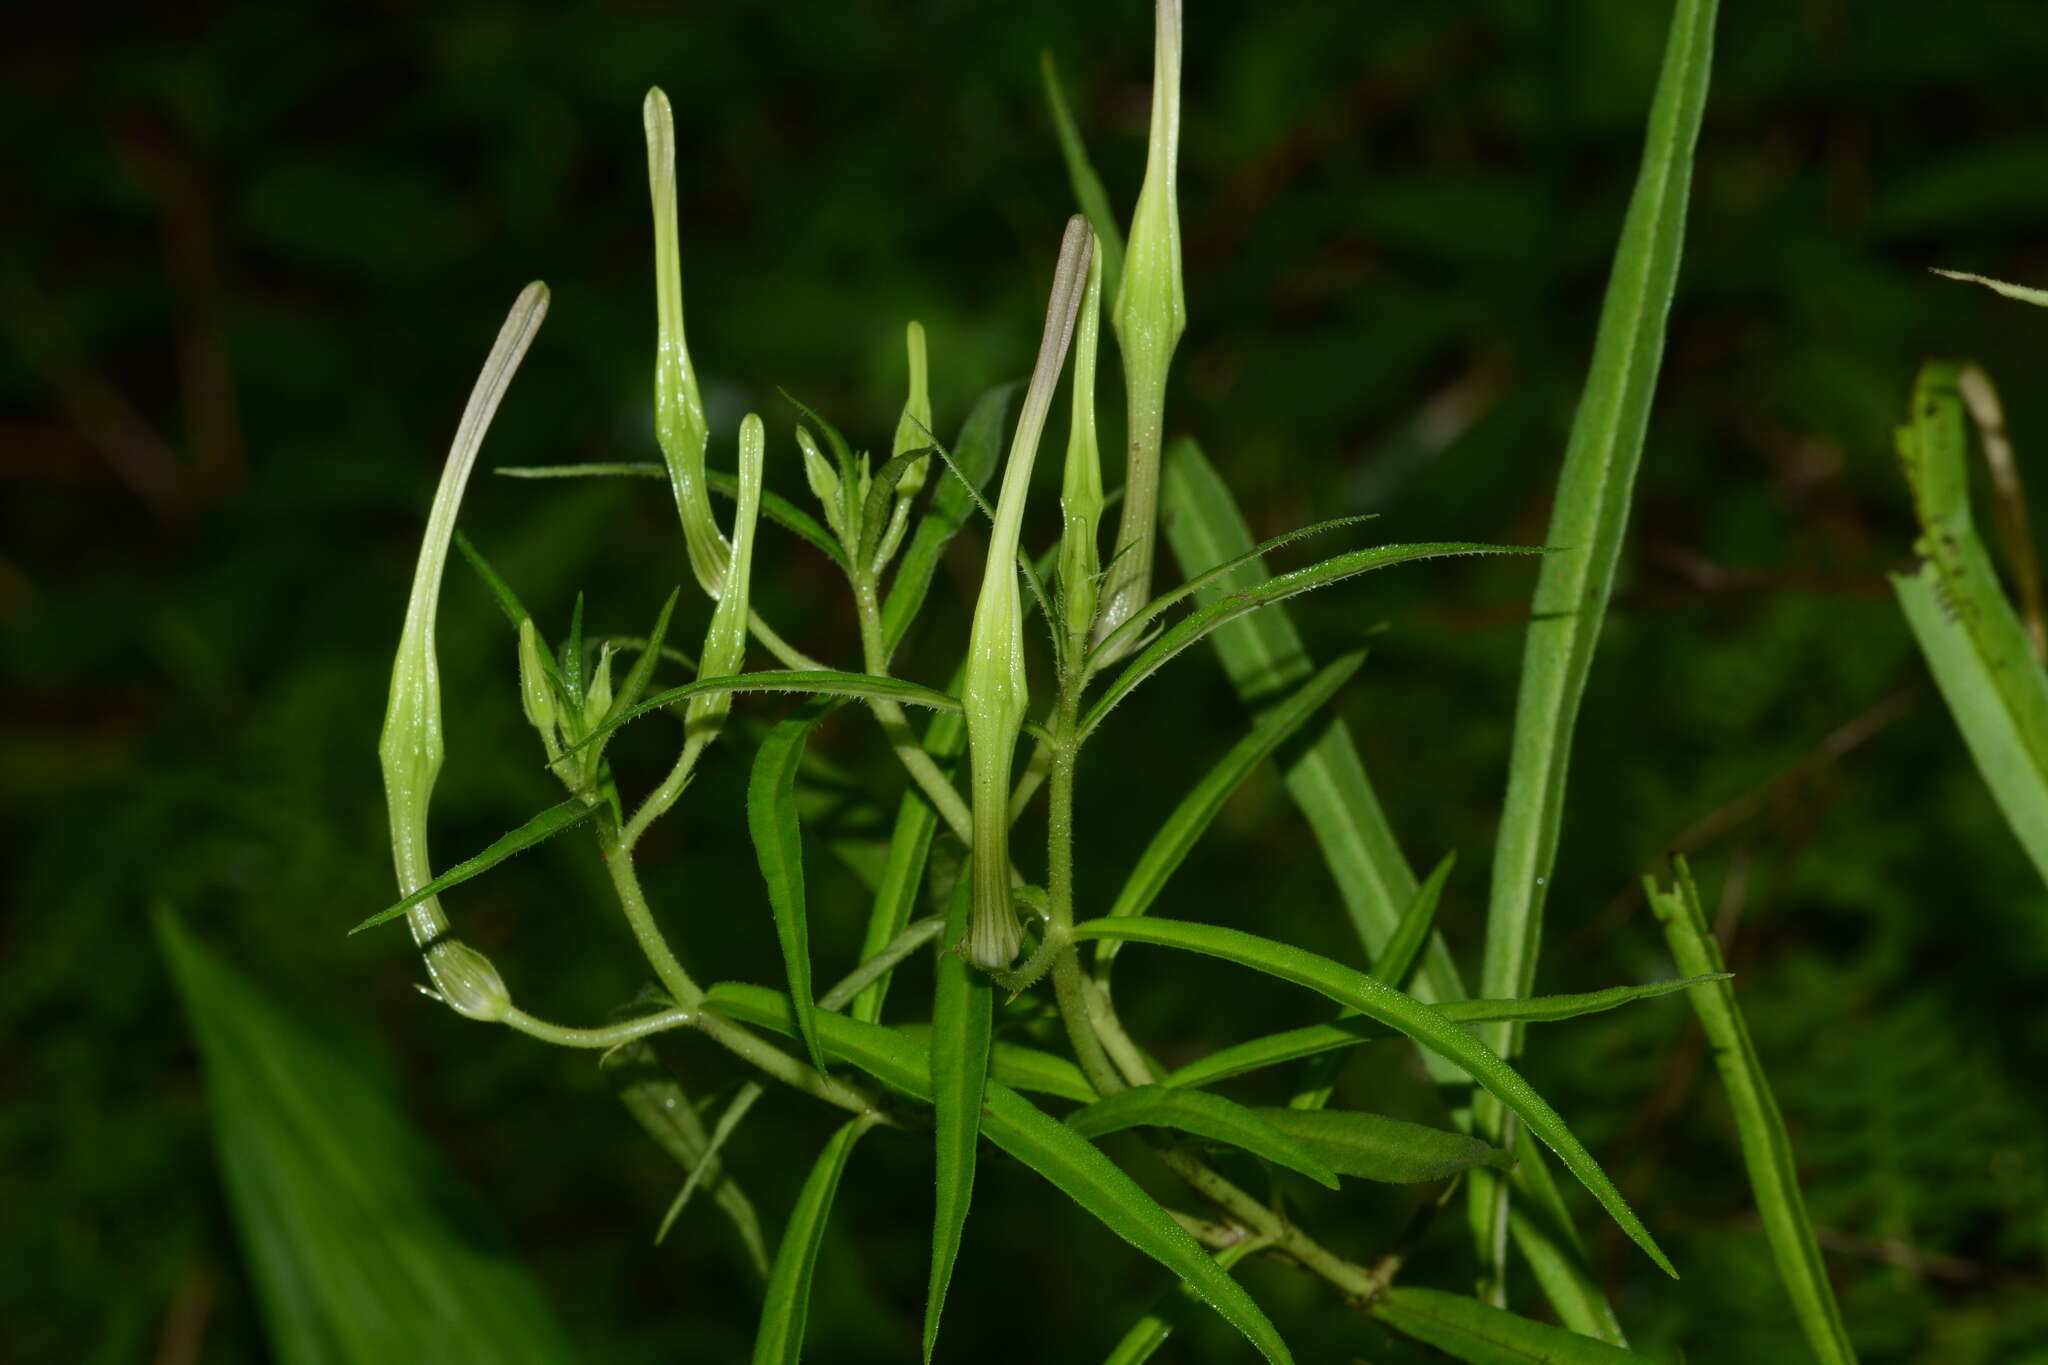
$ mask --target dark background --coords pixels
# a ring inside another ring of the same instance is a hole
[[[0,1333],[13,1360],[136,1361],[199,1322],[208,1361],[264,1359],[258,1312],[209,1147],[203,1078],[145,917],[154,902],[377,1068],[502,1217],[591,1360],[740,1359],[755,1303],[708,1204],[662,1249],[647,1244],[678,1177],[616,1107],[591,1064],[421,1002],[401,934],[341,936],[391,894],[374,744],[418,532],[463,396],[517,287],[543,276],[555,307],[487,442],[482,465],[651,457],[651,256],[638,103],[658,81],[677,106],[689,331],[724,466],[741,412],[769,418],[771,484],[804,499],[783,385],[874,446],[901,405],[903,321],[930,329],[938,427],[952,431],[975,392],[1027,368],[1068,189],[1038,92],[1038,51],[1051,46],[1120,214],[1136,194],[1149,94],[1149,6],[1073,0],[1024,6],[859,3],[536,7],[211,4],[84,22],[58,6],[14,10],[0,42],[0,317],[0,826],[8,901],[0,948]],[[1726,5],[1678,298],[1618,593],[1582,715],[1540,989],[1574,991],[1670,973],[1634,880],[1669,847],[1690,849],[1708,882],[1858,1342],[1869,1360],[2017,1361],[2046,1337],[2048,899],[1991,804],[1926,678],[1882,574],[1909,561],[1913,528],[1888,436],[1922,357],[1977,357],[2002,385],[2023,466],[2048,437],[2048,315],[1924,273],[1936,264],[2048,282],[2048,12],[2021,0],[1924,6],[1789,0]],[[1659,58],[1668,6],[1636,0],[1190,5],[1182,179],[1190,324],[1174,374],[1172,428],[1199,436],[1261,531],[1373,509],[1372,538],[1539,541]],[[1798,1358],[1711,1065],[1676,1000],[1535,1032],[1527,1067],[1621,1182],[1686,1274],[1671,1285],[1592,1216],[1582,1222],[1638,1343],[1722,1361]],[[1309,601],[1296,614],[1324,657],[1385,624],[1342,702],[1412,860],[1462,853],[1441,923],[1473,971],[1512,712],[1527,569],[1445,564],[1375,575]],[[958,1359],[1083,1360],[1103,1353],[1162,1277],[1012,1165],[986,1166],[947,1326]],[[557,633],[582,589],[594,629],[638,633],[687,568],[660,485],[519,485],[478,473],[464,524]],[[587,844],[567,840],[462,891],[452,910],[539,1014],[598,1020],[642,978]],[[862,1146],[835,1213],[811,1327],[814,1360],[902,1360],[914,1349],[928,1239],[926,1148],[884,1134]],[[554,799],[517,709],[511,643],[485,593],[455,567],[439,632],[452,735],[435,808],[437,853],[459,857]],[[1239,734],[1243,717],[1207,656],[1190,656],[1118,715],[1082,788],[1083,897],[1107,895],[1175,796]],[[766,908],[737,807],[749,740],[739,737],[648,847],[650,890],[699,975],[777,979]],[[1270,772],[1250,784],[1170,890],[1173,914],[1241,924],[1356,959],[1314,847]],[[1224,969],[1133,953],[1122,988],[1139,1031],[1173,1056],[1319,1016],[1315,1003]],[[824,561],[770,532],[756,594],[814,654],[857,658],[851,615]],[[737,1169],[773,1229],[830,1122],[815,1105],[773,1093],[750,1121]],[[1248,1281],[1308,1359],[1404,1358],[1297,1277],[1258,1267]],[[859,937],[860,897],[816,840],[811,849],[820,973],[844,971]],[[904,669],[942,684],[980,557],[967,537]],[[1407,1198],[1361,1195],[1319,1215],[1340,1251],[1377,1254]],[[1347,1072],[1344,1102],[1428,1112],[1393,1052]],[[820,736],[820,751],[897,789],[871,728],[849,717]],[[1414,1281],[1462,1287],[1458,1219],[1448,1219]],[[1227,1327],[1198,1316],[1172,1359],[1243,1359]],[[668,737],[648,731],[617,749],[629,789],[650,779]],[[685,1043],[678,1063],[722,1084],[724,1061]]]

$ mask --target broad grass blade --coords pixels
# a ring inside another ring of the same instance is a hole
[[[1472,1365],[1629,1365],[1647,1365],[1648,1358],[1611,1344],[1522,1317],[1468,1297],[1435,1290],[1395,1285],[1367,1311],[1390,1328]]]
[[[992,1143],[1038,1173],[1120,1237],[1176,1274],[1276,1365],[1287,1365],[1293,1357],[1262,1310],[1136,1182],[1090,1143],[993,1078],[986,1087],[983,1132]],[[933,1098],[928,1050],[900,1033],[835,1014],[823,1014],[817,1020],[826,1050],[897,1090],[928,1104]],[[705,1007],[739,1020],[792,1035],[796,1024],[788,996],[760,987],[721,982],[706,993]]]
[[[1554,1110],[1516,1071],[1470,1034],[1432,1007],[1363,973],[1294,946],[1219,926],[1150,918],[1098,919],[1075,925],[1071,932],[1076,940],[1113,937],[1214,956],[1301,985],[1384,1023],[1460,1067],[1551,1146],[1615,1221],[1659,1267],[1676,1278],[1676,1271],[1599,1165]]]
[[[795,794],[795,777],[810,734],[839,704],[831,699],[809,702],[772,730],[759,748],[751,772],[747,796],[748,825],[767,890],[799,1026],[799,1032],[814,1065],[822,1072],[826,1065],[816,1032],[801,833]]]
[[[959,947],[966,937],[971,881],[963,875],[951,899],[936,972],[930,1064],[933,1095],[936,1196],[927,1307],[922,1343],[924,1360],[931,1361],[946,1295],[971,1203],[993,1029],[993,987],[987,976],[971,967]]]
[[[1173,1090],[1156,1084],[1130,1088],[1097,1100],[1067,1117],[1067,1126],[1090,1140],[1137,1126],[1165,1127],[1233,1146],[1300,1173],[1328,1187],[1337,1189],[1339,1169],[1305,1143],[1255,1110],[1226,1099],[1194,1090]]]
[[[491,1365],[557,1365],[577,1359],[533,1279],[508,1250],[474,1193],[359,1064],[310,1027],[300,1012],[270,999],[196,941],[168,911],[156,914],[156,930],[205,1067],[215,1143],[240,1238],[263,1310],[270,1350],[283,1365],[382,1365],[389,1361],[482,1362]]]
[[[1691,995],[1734,1113],[1741,1149],[1764,1228],[1784,1286],[1816,1358],[1826,1365],[1852,1365],[1856,1359],[1801,1192],[1790,1137],[1727,975],[1694,987]],[[1677,885],[1667,892],[1646,880],[1646,889],[1678,966],[1696,974],[1723,973],[1722,953],[1712,934],[1689,869],[1682,858],[1677,863]]]
[[[1649,119],[1643,159],[1614,258],[1591,361],[1560,472],[1546,544],[1561,548],[1542,562],[1525,642],[1507,789],[1495,848],[1480,995],[1506,997],[1530,994],[1534,984],[1546,891],[1555,861],[1574,726],[1609,600],[1664,349],[1666,322],[1678,276],[1695,147],[1707,97],[1718,0],[1676,0]],[[1506,1182],[1479,1172],[1469,1189],[1487,1295],[1499,1303],[1507,1233]],[[1481,1098],[1475,1111],[1484,1137],[1511,1142],[1512,1126],[1498,1107]],[[1512,1057],[1520,1032],[1510,1023],[1484,1033],[1493,1052]]]
[[[801,1356],[814,1271],[830,1208],[854,1145],[871,1124],[870,1118],[856,1118],[839,1127],[814,1164],[787,1225],[770,1274],[752,1358],[754,1365],[796,1365]]]

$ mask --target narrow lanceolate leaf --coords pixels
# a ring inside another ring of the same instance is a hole
[[[1393,1028],[1460,1067],[1550,1145],[1623,1230],[1662,1270],[1677,1277],[1669,1261],[1596,1161],[1548,1103],[1523,1078],[1482,1043],[1437,1010],[1361,972],[1293,946],[1220,926],[1144,918],[1102,919],[1077,924],[1071,931],[1076,940],[1111,938],[1178,948],[1224,959],[1306,987]]]
[[[909,922],[922,886],[939,817],[930,802],[913,783],[900,799],[884,869],[878,883],[861,952],[863,959],[873,956],[898,935]],[[957,713],[941,712],[927,728],[923,745],[948,776],[965,742],[965,720]],[[865,987],[849,1009],[853,1017],[869,1022],[879,1021],[889,982],[886,976]]]
[[[831,1206],[854,1145],[873,1122],[865,1117],[852,1119],[838,1129],[815,1162],[784,1231],[767,1287],[752,1359],[755,1365],[795,1365],[801,1356],[814,1270]]]
[[[273,1001],[195,940],[168,912],[156,915],[156,931],[205,1070],[213,1138],[245,1263],[262,1306],[271,1357],[285,1365],[380,1365],[394,1361],[471,1361],[502,1365],[552,1365],[577,1359],[533,1278],[514,1256],[479,1198],[355,1058],[310,1023],[292,1001]]]
[[[1161,893],[1170,877],[1190,853],[1230,797],[1252,772],[1317,712],[1356,671],[1365,657],[1361,651],[1342,656],[1300,686],[1285,700],[1260,716],[1249,734],[1240,740],[1176,807],[1143,852],[1108,913],[1118,917],[1143,914]],[[1097,974],[1106,972],[1119,944],[1108,940],[1097,947]]]
[[[1539,1146],[1525,1143],[1518,1146],[1511,1180],[1514,1195],[1510,1205],[1510,1234],[1563,1326],[1574,1332],[1622,1346],[1628,1345],[1620,1322],[1593,1269],[1584,1245]]]
[[[659,612],[654,626],[617,693],[606,717],[610,720],[630,710],[643,696],[661,659],[669,623],[680,593],[679,588],[672,591]]]
[[[717,1156],[747,1113],[764,1092],[764,1086],[752,1081],[743,1084],[727,1106],[705,1144],[702,1156],[697,1160],[657,1228],[654,1241],[660,1244],[706,1178],[718,1171]]]
[[[936,972],[930,1066],[933,1096],[936,1191],[932,1252],[923,1340],[924,1360],[931,1361],[952,1270],[960,1247],[971,1201],[992,1038],[993,987],[986,976],[970,967],[960,948],[967,934],[970,881],[963,877],[952,899]]]
[[[416,905],[478,875],[504,861],[584,821],[597,812],[598,806],[573,798],[541,812],[523,825],[501,837],[481,852],[434,878],[394,904],[360,922],[348,932],[352,935],[405,914]]]
[[[1337,1049],[1398,1036],[1400,1031],[1378,1020],[1362,1016],[1350,1016],[1333,1022],[1284,1031],[1228,1047],[1174,1070],[1163,1083],[1175,1086],[1198,1086]],[[1564,1020],[1614,1008],[1635,1001],[1667,995],[1712,978],[1695,977],[1579,994],[1542,996],[1502,1000],[1469,1000],[1445,1002],[1433,1007],[1445,1019],[1467,1026],[1493,1021],[1542,1022]]]
[[[1922,534],[1914,546],[1924,559],[1916,572],[1891,578],[1900,603],[1948,708],[2004,816],[2039,873],[2048,880],[2048,677],[2034,658],[2026,631],[2004,592],[1971,516],[1963,406],[1954,366],[1930,362],[1918,375],[1909,422],[1897,431],[1898,448],[1912,491]]]
[[[569,753],[639,719],[668,709],[676,703],[702,695],[725,693],[774,692],[850,698],[883,698],[940,711],[958,712],[961,708],[960,700],[918,684],[899,679],[829,670],[765,670],[732,676],[707,678],[658,693],[598,728],[570,749]]]
[[[1337,1188],[1339,1170],[1310,1144],[1270,1121],[1262,1112],[1204,1092],[1149,1085],[1135,1087],[1101,1098],[1068,1116],[1065,1123],[1076,1132],[1090,1140],[1137,1126],[1170,1128],[1240,1149],[1300,1173],[1332,1189]]]
[[[750,1200],[710,1147],[710,1137],[689,1097],[656,1058],[650,1046],[643,1041],[606,1051],[600,1065],[625,1109],[667,1155],[689,1174],[703,1169],[702,1183],[735,1227],[754,1273],[765,1279],[769,1271],[769,1257],[759,1220]]]
[[[527,479],[626,477],[667,480],[667,468],[659,462],[589,462],[562,466],[500,466],[494,472],[502,476]],[[838,563],[844,564],[844,552],[835,539],[810,515],[782,496],[764,489],[760,509],[764,517],[805,540]],[[730,472],[706,469],[705,484],[712,491],[730,500],[738,498],[739,480]]]
[[[1419,888],[1382,954],[1375,958],[1369,975],[1398,989],[1405,989],[1406,979],[1431,935],[1435,913],[1444,885],[1455,863],[1455,854],[1447,854]],[[1315,1110],[1328,1105],[1346,1058],[1341,1051],[1333,1050],[1319,1056],[1305,1069],[1289,1103],[1294,1109]]]
[[[1345,721],[1333,718],[1314,740],[1283,758],[1286,788],[1307,819],[1368,958],[1377,961],[1418,889],[1416,879],[1389,825]],[[1169,446],[1164,471],[1164,530],[1183,574],[1193,577],[1254,550],[1252,535],[1227,487],[1193,441],[1183,438]],[[1224,626],[1209,637],[1238,697],[1258,712],[1315,673],[1314,665],[1284,606],[1274,606]],[[1460,999],[1467,994],[1441,937],[1433,934],[1412,988],[1420,999],[1435,1001]],[[1253,587],[1270,577],[1256,559],[1196,592],[1197,603],[1211,606],[1229,591]],[[1440,1083],[1452,1078],[1445,1064],[1431,1056],[1432,1073]]]
[[[716,524],[705,481],[705,454],[709,433],[695,372],[687,348],[684,326],[675,176],[675,137],[672,111],[666,94],[657,87],[649,91],[642,106],[656,247],[657,342],[655,384],[655,432],[666,466],[694,577],[713,600],[723,595],[731,548]]]
[[[1442,542],[1372,547],[1350,552],[1224,595],[1172,625],[1137,656],[1094,702],[1081,723],[1081,734],[1089,734],[1115,705],[1172,658],[1229,622],[1277,602],[1381,568],[1423,559],[1468,555],[1541,553],[1540,548],[1499,546],[1459,542]]]
[[[2036,288],[1999,280],[1978,274],[1935,268],[1933,273],[1950,279],[1982,285],[2008,298],[2038,306],[2048,307],[2048,289]]]
[[[1022,386],[1013,381],[987,390],[977,399],[947,456],[949,465],[958,476],[941,478],[900,562],[883,608],[884,637],[888,652],[892,655],[922,608],[946,546],[975,512],[975,491],[989,479],[999,462],[1010,408]]]
[[[748,826],[767,889],[802,1040],[820,1072],[826,1066],[816,1031],[801,836],[794,787],[804,747],[812,731],[837,707],[836,701],[819,700],[807,704],[775,727],[761,745],[751,771],[747,800]]]
[[[1472,1365],[1644,1365],[1649,1359],[1617,1346],[1534,1321],[1470,1298],[1441,1291],[1395,1285],[1367,1311],[1390,1328]]]
[[[1717,0],[1676,0],[1647,132],[1643,159],[1613,262],[1587,379],[1570,433],[1546,542],[1561,549],[1542,563],[1526,635],[1506,796],[1495,846],[1480,994],[1495,997],[1527,995],[1534,985],[1546,892],[1556,855],[1573,731],[1612,588],[1663,353],[1667,318],[1679,270],[1694,152],[1708,91]],[[1480,1174],[1470,1188],[1483,1274],[1496,1278],[1487,1291],[1498,1302],[1507,1233],[1506,1182]],[[1484,1136],[1507,1142],[1513,1129],[1497,1107],[1482,1100],[1475,1111]],[[1492,1050],[1511,1057],[1520,1033],[1505,1023],[1485,1033]]]
[[[993,1077],[986,1087],[983,1132],[990,1141],[1039,1174],[1120,1237],[1176,1274],[1276,1365],[1293,1359],[1269,1320],[1248,1295],[1159,1204],[1099,1150]],[[910,1097],[930,1104],[933,1096],[927,1050],[900,1033],[833,1013],[818,1018],[821,1040],[828,1051]],[[704,1007],[735,1019],[788,1034],[795,1030],[793,1009],[787,996],[761,987],[722,983],[707,992]]]
[[[1674,959],[1682,970],[1719,977],[1694,987],[1691,995],[1734,1113],[1741,1149],[1761,1217],[1781,1279],[1816,1358],[1828,1365],[1853,1365],[1855,1356],[1804,1201],[1789,1134],[1724,968],[1720,947],[1713,937],[1689,869],[1680,858],[1677,885],[1667,892],[1646,881],[1653,910],[1662,924]]]
[[[490,592],[513,629],[517,631],[523,621],[529,620],[530,616],[517,594],[461,530],[454,531],[454,543],[472,569]]]
[[[1116,299],[1119,290],[1125,244],[1107,193],[1088,155],[1084,141],[1072,115],[1050,49],[1041,53],[1041,72],[1044,92],[1076,202],[1088,219],[1096,236],[1101,257],[1102,290],[1105,298]]]
[[[1270,1125],[1317,1155],[1339,1174],[1386,1183],[1419,1183],[1443,1179],[1476,1166],[1506,1169],[1515,1163],[1511,1154],[1469,1136],[1369,1112],[1272,1106],[1255,1111]]]
[[[1186,1315],[1186,1307],[1197,1298],[1183,1283],[1174,1287],[1156,1301],[1156,1306],[1137,1321],[1104,1359],[1103,1365],[1144,1365],[1168,1339]],[[1217,1265],[1227,1271],[1262,1245],[1258,1240],[1247,1237],[1218,1250],[1213,1257]]]
[[[485,434],[503,396],[547,310],[548,290],[538,282],[528,285],[514,302],[472,391],[446,461],[422,541],[394,667],[379,749],[399,891],[408,895],[432,881],[427,822],[432,793],[445,754],[435,637],[439,592],[462,495]],[[416,942],[423,945],[445,933],[448,921],[431,894],[410,908],[409,921]]]
[[[1094,1100],[1096,1092],[1076,1063],[1062,1055],[1000,1041],[994,1045],[990,1073],[995,1080],[1014,1089],[1044,1094],[1084,1103]]]

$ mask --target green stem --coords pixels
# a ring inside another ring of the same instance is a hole
[[[690,735],[677,762],[662,783],[645,798],[620,835],[618,841],[622,851],[628,858],[650,825],[673,806],[689,783],[697,761],[708,740],[698,735]]]
[[[950,829],[964,843],[972,847],[971,814],[964,799],[920,742],[901,705],[890,698],[870,698],[868,703],[898,759]],[[873,573],[857,569],[850,573],[856,600],[866,672],[879,677],[888,677],[889,660],[876,581]]]
[[[544,1042],[563,1047],[590,1049],[607,1049],[658,1033],[696,1024],[697,1016],[684,1009],[670,1009],[606,1027],[582,1028],[557,1025],[543,1021],[514,1008],[501,1020],[507,1026]]]

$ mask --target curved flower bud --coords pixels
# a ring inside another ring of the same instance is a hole
[[[1092,237],[1085,218],[1077,214],[1067,223],[1035,368],[1023,404],[1003,478],[984,574],[971,629],[962,697],[968,735],[972,797],[972,902],[968,948],[970,959],[985,969],[1007,968],[1019,951],[1021,936],[1010,898],[1008,844],[1010,779],[1016,740],[1027,712],[1028,686],[1024,668],[1018,552],[1023,512],[1040,436],[1063,363],[1086,282]]]
[[[446,461],[422,541],[396,657],[379,749],[399,889],[407,897],[433,879],[427,836],[427,812],[444,753],[439,682],[434,640],[439,592],[461,498],[485,434],[508,385],[546,313],[549,295],[545,285],[535,281],[523,290],[512,307],[472,391]],[[444,934],[448,924],[436,898],[428,897],[407,912],[416,943],[424,945]]]
[[[733,675],[743,670],[748,629],[751,564],[763,484],[765,427],[758,414],[749,414],[740,424],[738,471],[739,489],[727,589],[715,608],[700,658],[699,679]],[[705,743],[717,733],[731,709],[731,693],[700,694],[690,700],[686,718],[686,731]]]
[[[696,376],[685,343],[676,202],[673,112],[665,93],[657,86],[645,96],[643,115],[655,231],[658,335],[656,370],[656,431],[682,527],[693,574],[705,592],[715,600],[723,595],[731,550],[712,512],[704,470],[708,430]]]

